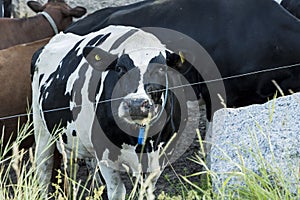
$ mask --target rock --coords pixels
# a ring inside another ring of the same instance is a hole
[[[263,173],[264,168],[272,183],[288,187],[291,192],[296,193],[300,185],[300,181],[299,177],[300,173],[300,92],[286,97],[281,97],[261,105],[253,105],[236,109],[222,109],[216,112],[213,119],[212,136],[212,146],[210,154],[210,160],[211,170],[218,175],[213,181],[214,189],[218,190],[227,180],[232,174],[230,172],[242,172],[240,167],[244,167],[260,175]],[[241,185],[245,184],[243,175],[233,175],[228,183],[228,186]],[[287,183],[278,182],[277,175],[281,175],[286,179]]]
[[[87,10],[87,14],[90,14],[97,10],[110,6],[117,6],[130,4],[135,2],[142,1],[140,0],[92,0],[65,0],[66,3],[72,7],[78,6],[82,6],[86,8]],[[26,2],[28,1],[20,0],[12,0],[13,9],[14,17],[20,18],[23,17],[27,17],[35,15],[35,13],[30,10],[31,9],[27,7]],[[48,1],[46,0],[39,0],[37,1],[43,4]]]

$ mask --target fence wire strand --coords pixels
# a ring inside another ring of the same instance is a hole
[[[207,84],[222,81],[238,78],[254,75],[262,73],[270,72],[295,67],[300,67],[300,62],[296,64],[288,65],[272,68],[257,71],[245,73],[244,74],[234,75],[222,78],[215,79],[206,81],[202,81],[194,83],[180,85],[178,86],[169,87],[169,90],[172,90],[187,87],[203,84]],[[32,115],[32,112],[28,113],[25,113],[7,116],[5,117],[0,117],[0,120],[4,120],[22,117],[28,116]],[[69,107],[64,107],[46,110],[42,113],[47,113],[60,111],[70,109],[71,107],[71,106],[67,106]],[[99,104],[120,100],[121,100],[125,97],[121,97],[117,98],[109,99],[97,102],[94,102],[94,104]],[[152,91],[151,93],[157,92],[161,92],[165,91],[165,89],[161,89],[161,90]],[[72,106],[73,109],[74,108],[82,107],[85,105],[74,105],[76,106]]]

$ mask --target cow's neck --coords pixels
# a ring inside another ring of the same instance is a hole
[[[26,36],[28,37],[26,42],[29,42],[46,38],[54,35],[55,34],[53,29],[50,24],[47,20],[43,15],[40,14],[26,19],[22,19],[20,23],[23,31],[26,32]]]

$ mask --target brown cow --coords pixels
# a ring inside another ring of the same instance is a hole
[[[0,18],[0,49],[2,49],[19,44],[27,43],[46,38],[52,36],[59,31],[63,30],[72,23],[72,16],[77,18],[82,16],[86,13],[86,9],[78,6],[74,8],[70,8],[63,0],[49,0],[44,6],[38,2],[32,1],[27,2],[28,6],[35,12],[39,14],[32,17],[19,19],[5,18]]]
[[[0,100],[1,104],[0,109],[0,118],[5,118],[9,116],[12,116],[21,114],[26,114],[27,104],[31,102],[31,86],[30,73],[31,59],[34,52],[46,44],[49,40],[49,38],[41,40],[31,43],[18,45],[0,51],[0,75],[1,85]],[[5,125],[5,128],[3,140],[3,144],[6,145],[10,137],[14,141],[16,137],[18,119],[17,117],[13,117],[5,120],[0,120],[0,127],[2,132],[3,125]],[[22,147],[29,148],[33,143],[33,136],[26,141],[24,141]],[[19,118],[21,119],[20,123],[26,122],[27,118],[26,116]],[[15,132],[12,134],[10,133]]]

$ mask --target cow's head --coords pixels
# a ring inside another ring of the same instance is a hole
[[[27,4],[34,12],[38,13],[43,11],[47,13],[51,16],[55,23],[59,32],[66,29],[72,22],[72,17],[78,18],[83,16],[86,12],[86,9],[83,7],[77,6],[74,8],[72,8],[68,5],[62,0],[48,0],[48,2],[44,5],[36,1],[28,1]]]
[[[111,112],[126,124],[138,127],[144,126],[148,123],[153,124],[159,120],[163,115],[165,120],[169,113],[164,114],[164,110],[171,110],[168,106],[173,103],[168,99],[172,94],[167,92],[174,84],[174,77],[168,65],[171,59],[180,59],[180,57],[174,55],[151,34],[140,31],[135,33],[121,44],[108,52],[103,50],[100,45],[99,47],[85,47],[83,51],[84,56],[92,67],[103,72],[107,73],[105,78],[103,92],[107,96],[101,100],[114,99],[123,99],[116,105],[117,109]],[[177,63],[175,61],[171,63]]]

